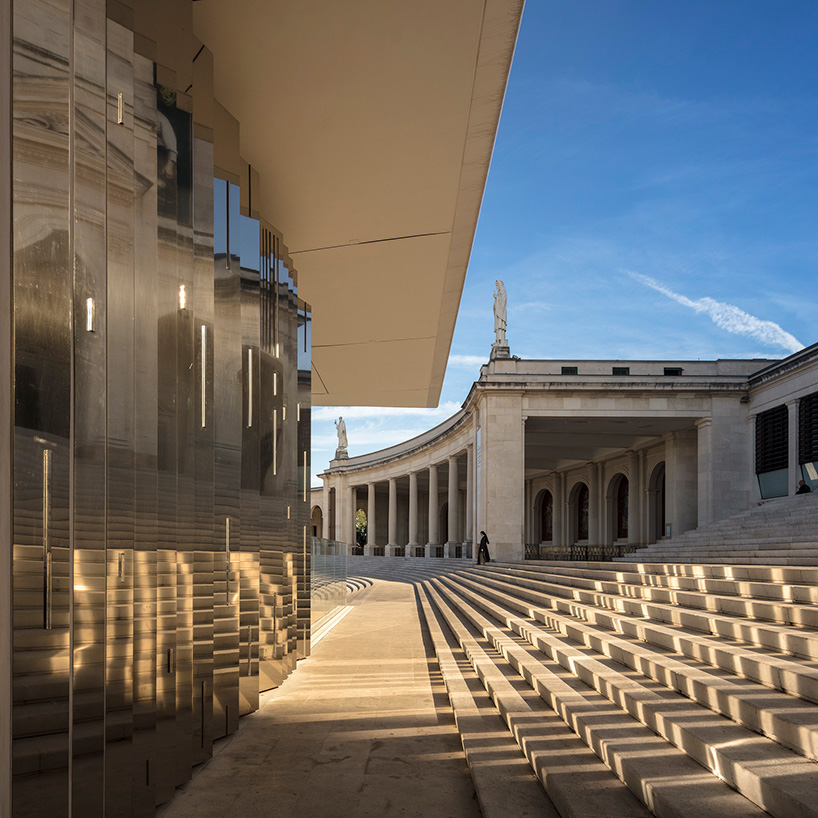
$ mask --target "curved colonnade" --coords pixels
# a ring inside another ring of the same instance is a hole
[[[329,539],[338,539],[350,545],[350,552],[373,556],[470,558],[475,540],[475,422],[470,412],[462,411],[430,431],[401,445],[369,455],[331,462],[332,476],[325,481],[322,500],[319,504],[321,527],[317,533]],[[364,511],[366,522],[366,542],[358,548],[356,544],[355,520],[358,511]],[[313,534],[319,528],[313,505]]]

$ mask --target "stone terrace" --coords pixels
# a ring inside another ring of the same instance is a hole
[[[499,563],[464,568],[460,560],[405,560],[366,557],[350,559],[351,612],[321,642],[310,659],[270,699],[211,766],[222,765],[211,785],[203,772],[166,816],[266,815],[250,806],[269,804],[277,816],[313,816],[325,802],[330,816],[468,815],[472,789],[462,778],[467,762],[481,814],[575,818],[691,818],[818,817],[818,567],[673,563]],[[242,765],[255,764],[253,782],[276,781],[274,771],[261,777],[270,741],[292,741],[296,772],[287,783],[254,784],[257,794],[237,793],[228,809],[207,812],[207,786],[241,785]],[[466,755],[461,768],[451,742],[452,736]]]

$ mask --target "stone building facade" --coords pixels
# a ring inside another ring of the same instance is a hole
[[[367,555],[473,558],[481,530],[488,532],[494,558],[522,560],[527,545],[543,551],[586,544],[637,548],[738,513],[756,502],[796,492],[800,480],[818,488],[818,344],[781,360],[651,361],[563,361],[494,359],[485,364],[459,412],[429,432],[383,451],[332,462],[322,475],[323,489],[312,491],[312,532],[353,544],[356,511],[367,514]]]

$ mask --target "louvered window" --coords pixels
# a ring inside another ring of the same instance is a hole
[[[760,474],[787,468],[788,462],[788,411],[786,405],[782,405],[766,412],[759,414],[756,419],[756,473]]]
[[[799,463],[803,464],[818,461],[818,392],[804,397],[799,402],[799,427],[798,431],[799,439]]]

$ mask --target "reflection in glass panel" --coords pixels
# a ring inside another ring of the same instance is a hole
[[[788,489],[788,469],[784,468],[773,471],[758,474],[759,487],[762,499],[787,496],[789,492]]]

